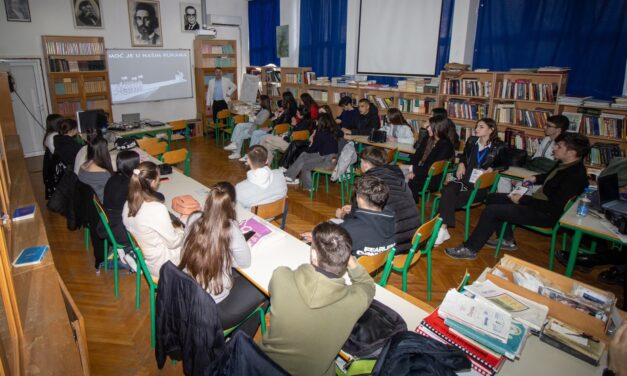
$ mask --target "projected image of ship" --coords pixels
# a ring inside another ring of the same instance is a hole
[[[177,84],[187,82],[182,72],[178,71],[174,76],[174,79],[151,83],[143,83],[143,75],[133,76],[135,77],[122,76],[119,82],[111,85],[113,102],[123,102],[132,99],[133,101],[150,100],[153,95],[160,89]]]

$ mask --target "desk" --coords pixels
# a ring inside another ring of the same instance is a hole
[[[604,224],[610,224],[605,218],[598,218],[592,213],[584,217],[576,215],[579,198],[562,217],[559,222],[561,227],[567,228],[574,231],[573,239],[571,244],[569,258],[565,275],[570,277],[573,271],[582,235],[585,234],[613,242],[619,244],[625,245],[627,242],[622,241],[620,237],[608,229]]]
[[[276,237],[261,241],[251,250],[252,258],[251,267],[239,271],[262,291],[267,294],[267,288],[273,272],[278,266],[285,266],[295,269],[301,264],[309,262],[309,246],[287,233],[266,222],[275,231],[279,233]],[[600,375],[606,361],[602,361],[602,366],[594,367],[580,360],[546,344],[540,342],[538,337],[530,336],[527,341],[522,357],[514,362],[508,361],[504,364],[501,375],[556,375],[565,374],[571,376]],[[171,207],[171,201],[173,197],[184,194],[190,194],[203,205],[208,193],[208,188],[193,179],[175,171],[169,176],[169,180],[160,185],[159,191],[164,194],[168,208]],[[400,314],[406,322],[409,330],[414,330],[428,313],[415,305],[403,299],[389,291],[376,285],[375,298]],[[239,221],[255,216],[250,212],[245,210],[238,205],[235,210]],[[475,375],[472,370],[459,375]]]
[[[149,135],[156,136],[158,133],[167,132],[168,151],[170,148],[172,132],[172,127],[168,124],[164,124],[166,125],[156,127],[144,126],[137,128],[125,131],[112,131],[116,136],[121,137],[141,137],[145,135]]]
[[[538,172],[533,171],[526,169],[522,167],[516,167],[514,166],[500,173],[501,176],[516,180],[523,180],[528,177],[539,174]]]
[[[344,138],[349,141],[352,141],[356,143],[374,146],[387,149],[392,149],[392,150],[396,149],[400,152],[410,154],[414,154],[415,150],[412,145],[395,142],[375,143],[368,140],[368,136],[350,135],[345,135]]]

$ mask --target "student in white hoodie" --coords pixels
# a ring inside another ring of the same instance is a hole
[[[413,145],[415,141],[413,132],[411,128],[407,123],[402,114],[401,111],[395,108],[390,108],[387,113],[388,123],[380,129],[387,133],[387,141],[397,142],[403,144]]]
[[[247,179],[242,181],[236,185],[236,194],[237,202],[244,208],[249,209],[254,206],[270,203],[278,200],[286,196],[287,192],[287,187],[285,178],[280,170],[272,170],[267,166],[268,152],[266,148],[260,145],[255,145],[249,149],[247,156],[247,161],[250,169],[247,173]]]

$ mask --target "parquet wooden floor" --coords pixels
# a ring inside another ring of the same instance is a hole
[[[41,158],[30,158],[28,162],[31,178],[46,224],[52,252],[56,266],[85,319],[91,368],[93,375],[126,375],[181,374],[180,363],[175,367],[168,362],[162,371],[158,371],[150,342],[148,291],[144,282],[142,286],[141,310],[135,311],[134,275],[122,271],[120,277],[120,298],[116,300],[113,293],[113,279],[110,272],[96,275],[94,271],[92,249],[86,251],[82,231],[68,232],[64,218],[45,209],[41,169]],[[293,188],[289,189],[289,209],[287,219],[287,231],[295,235],[309,230],[316,224],[333,216],[336,208],[340,205],[339,185],[331,183],[329,194],[325,193],[323,186],[311,202],[308,194]],[[201,137],[192,141],[193,157],[191,165],[191,176],[208,186],[224,179],[234,184],[245,178],[246,168],[241,162],[227,160],[228,153],[217,147],[212,139],[206,144]],[[485,248],[476,261],[455,261],[444,255],[442,247],[437,247],[433,255],[433,296],[432,305],[439,305],[446,291],[458,284],[467,269],[473,281],[485,267],[493,266],[497,261],[492,250]],[[511,254],[542,266],[548,266],[549,238],[526,230],[517,230],[516,237],[520,249]],[[410,271],[408,293],[422,300],[426,300],[426,263],[422,260]],[[596,275],[605,268],[597,267],[590,273],[575,272],[575,278],[615,293],[622,299],[622,288],[604,285],[597,282]],[[452,239],[445,244],[452,246],[460,242],[463,236],[463,212],[458,212],[458,227],[451,231]],[[400,288],[402,279],[397,275],[391,275],[390,283]],[[481,208],[474,208],[472,216],[473,227],[478,220]],[[565,268],[556,261],[556,272],[563,273]]]

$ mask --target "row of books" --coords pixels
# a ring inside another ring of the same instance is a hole
[[[555,102],[557,95],[558,87],[557,83],[533,83],[532,81],[523,79],[513,80],[505,79],[505,80],[497,82],[496,88],[496,92],[499,98],[506,99],[528,100],[533,101]]]
[[[417,78],[404,80],[400,80],[397,82],[398,90],[402,92],[420,93],[431,94],[436,94],[439,86],[439,78],[436,77],[431,79],[427,78]]]
[[[308,90],[309,93],[316,102],[328,103],[328,92],[323,90],[319,90],[312,89]]]
[[[55,94],[58,95],[75,95],[79,94],[79,90],[78,83],[77,81],[70,81],[68,82],[55,82]]]
[[[366,97],[369,101],[377,106],[377,108],[382,109],[388,109],[394,107],[394,99],[393,97],[387,98],[382,97],[371,94],[367,94]]]
[[[104,80],[92,80],[90,81],[85,81],[83,87],[84,91],[89,94],[96,93],[101,93],[106,92],[107,88],[106,81]]]
[[[542,137],[526,135],[523,131],[515,130],[507,127],[503,133],[502,138],[505,143],[517,149],[526,151],[529,156],[534,155],[539,148]]]
[[[304,72],[303,78],[304,84],[311,84],[312,82],[312,81],[316,80],[316,73],[312,71],[307,71],[309,72]]]
[[[287,83],[296,84],[302,84],[303,82],[303,75],[299,73],[282,73],[283,77],[283,82]]]
[[[463,150],[464,146],[464,145],[469,138],[473,135],[473,129],[464,126],[456,125],[456,131],[459,137],[460,142],[459,149]]]
[[[281,96],[281,94],[279,86],[273,85],[268,85],[267,90],[267,95],[272,96]]]
[[[52,55],[99,55],[104,54],[104,43],[98,42],[64,42],[46,41],[45,46],[47,54]]]
[[[406,112],[424,114],[429,114],[431,111],[431,109],[437,106],[435,98],[427,98],[423,99],[417,98],[405,98],[401,97],[399,100],[398,106],[401,111]]]
[[[344,97],[348,97],[352,99],[353,106],[357,107],[357,102],[358,98],[356,97],[354,93],[348,92],[334,92],[333,95],[333,99],[334,103],[339,103],[340,99]]]
[[[592,146],[590,152],[586,158],[586,163],[594,165],[602,166],[606,166],[615,158],[624,156],[618,144],[604,143],[597,143]]]
[[[441,94],[450,95],[479,96],[477,97],[490,97],[492,90],[492,81],[483,81],[473,78],[466,78],[464,79],[444,79],[441,85]]]
[[[201,48],[201,52],[204,54],[233,54],[234,52],[233,46],[229,44],[225,45],[215,45],[203,44]]]
[[[202,61],[202,65],[203,67],[214,68],[235,67],[234,59],[230,58],[222,57],[217,57],[215,58],[203,58]]]
[[[65,115],[74,115],[77,111],[81,111],[82,110],[81,103],[80,101],[70,101],[68,102],[62,102],[57,104],[59,113]]]
[[[582,132],[587,135],[601,136],[620,139],[627,139],[627,125],[624,115],[606,114],[603,116],[599,116],[583,115],[581,121]]]
[[[74,60],[58,59],[48,59],[50,72],[68,72],[91,71],[100,71],[105,70],[105,60],[82,60],[78,61]]]
[[[552,115],[552,111],[547,109],[537,108],[535,110],[519,109],[516,108],[515,104],[508,104],[505,103],[501,104],[496,104],[494,110],[494,120],[498,123],[512,124],[530,127],[533,128],[540,128],[544,127],[548,118]]]
[[[464,99],[448,99],[444,104],[444,108],[448,111],[449,117],[454,118],[472,120],[477,120],[484,117],[488,117],[488,104],[481,102],[462,100]]]
[[[280,71],[274,70],[267,70],[265,71],[266,75],[266,81],[269,82],[281,82],[281,78]]]
[[[107,109],[109,104],[108,100],[104,99],[99,99],[97,100],[88,100],[86,104],[88,110],[97,109]]]

